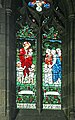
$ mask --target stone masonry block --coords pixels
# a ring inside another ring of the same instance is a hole
[[[5,89],[5,79],[0,79],[0,89],[3,90]]]
[[[0,34],[0,49],[2,45],[5,45],[5,34]]]
[[[0,80],[4,80],[5,78],[5,67],[0,67]]]
[[[5,10],[1,8],[0,9],[0,22],[5,22]]]
[[[5,23],[1,22],[0,25],[0,32],[1,34],[5,33]]]

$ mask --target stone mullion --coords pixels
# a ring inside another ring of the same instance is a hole
[[[74,54],[74,110],[75,108],[75,19],[74,22],[74,52],[73,50]]]
[[[73,41],[74,39],[73,44],[73,78],[74,82],[73,80],[74,92],[74,112],[75,110],[75,18],[74,16],[73,27]]]
[[[69,55],[69,69],[68,73],[69,79],[68,77],[69,83],[68,81],[69,95],[69,111],[72,111],[69,113],[74,112],[74,53],[75,55],[74,50],[74,39],[75,33],[74,35],[75,29],[75,16],[73,14],[69,16],[69,51],[68,49]],[[71,115],[71,117],[72,117],[72,116]],[[71,118],[70,117],[70,119],[71,119]]]
[[[42,109],[42,35],[41,22],[41,18],[39,18],[39,29],[37,37],[37,109],[39,112],[40,113]]]
[[[15,101],[16,103],[15,94],[16,90],[15,89],[15,56],[16,50],[14,45],[15,43],[15,36],[14,32],[15,34],[14,28],[15,24],[14,26],[14,21],[12,11],[11,9],[6,9],[6,39],[7,49],[6,50],[7,54],[6,58],[7,56],[7,111],[9,115],[9,116],[13,117],[12,116],[14,117],[16,115],[12,112],[15,110]],[[11,119],[10,117],[9,119]]]
[[[65,30],[62,37],[62,108],[66,114],[68,108],[67,104],[68,106],[68,88],[67,90],[68,86],[67,88],[68,82],[68,38],[69,40],[67,25],[68,27],[68,23],[66,18],[65,23]],[[66,38],[67,38],[67,39],[66,40]]]
[[[70,83],[70,71],[69,73],[70,69],[70,56],[69,52],[70,48],[70,34],[71,36],[70,31],[70,24],[69,21],[66,27],[67,27],[67,33],[68,33],[66,37],[67,39],[67,45],[66,43],[67,51],[67,59],[66,57],[67,61],[67,67],[68,65],[67,72],[67,82],[66,87],[67,95],[66,100],[67,106],[66,111],[68,119],[69,119],[69,115],[70,107],[70,91],[69,87]],[[68,19],[67,20],[68,22]]]
[[[5,87],[6,79],[6,73],[5,75],[6,63],[5,65],[6,60],[5,53],[6,55],[5,47],[6,49],[5,44],[6,46],[5,39],[5,10],[2,8],[0,8],[0,99],[1,97],[0,104],[0,119],[4,118],[3,119],[5,120],[4,117],[5,117],[6,113],[6,85]]]
[[[10,8],[9,11],[7,8],[6,13],[6,43],[7,49],[6,50],[7,54],[6,58],[7,56],[7,87],[6,85],[7,89],[7,110],[8,114],[10,109],[9,106],[10,108],[10,102],[9,104],[10,98],[10,76],[9,78],[10,74],[10,68],[8,67],[10,67],[9,63],[10,61],[9,56],[10,58],[10,48],[9,39],[10,41],[9,33],[10,29],[9,28],[9,16],[11,16]]]

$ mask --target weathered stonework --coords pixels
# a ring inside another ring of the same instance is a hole
[[[13,13],[14,9],[12,6],[16,6],[11,4],[14,3],[13,0],[0,0],[0,120],[40,120],[68,120],[74,120],[75,118],[75,13],[75,9],[73,6],[73,5],[75,6],[75,1],[74,3],[70,0],[64,1],[66,0],[63,0],[63,4],[66,8],[64,9],[64,11],[66,15],[66,20],[64,21],[65,25],[65,31],[62,37],[63,42],[62,47],[63,60],[62,67],[63,68],[62,73],[62,111],[47,111],[45,110],[41,112],[39,112],[36,110],[16,110],[16,101],[15,97],[16,95],[15,90],[16,92],[15,73],[15,62],[16,50],[15,39],[16,41],[15,32],[15,17]],[[39,105],[38,108],[40,105],[40,103],[37,104]],[[65,9],[66,9],[68,10],[65,11]],[[39,99],[41,99],[40,97]]]

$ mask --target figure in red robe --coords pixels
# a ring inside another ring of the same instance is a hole
[[[32,55],[28,54],[30,53],[30,48],[31,44],[28,42],[24,42],[23,46],[24,47],[20,49],[19,57],[20,59],[21,65],[24,69],[25,66],[24,73],[24,77],[27,75],[25,74],[29,75],[29,69],[27,68],[30,68],[32,64]]]
[[[50,49],[47,49],[46,51],[45,64],[50,65],[52,65],[52,55]]]

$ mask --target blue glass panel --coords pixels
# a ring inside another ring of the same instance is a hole
[[[43,42],[43,61],[42,66],[43,70],[42,75],[43,83],[42,81],[43,95],[43,109],[51,109],[60,110],[61,108],[61,90],[62,70],[61,63],[62,65],[62,58],[61,45],[62,43],[60,39],[55,39],[59,37],[58,36],[54,38],[54,29],[52,33],[52,31],[47,35],[48,34],[44,34],[42,35],[47,37],[43,39],[45,39],[44,41],[46,42]],[[53,38],[51,39],[48,38],[49,34],[52,35]]]

